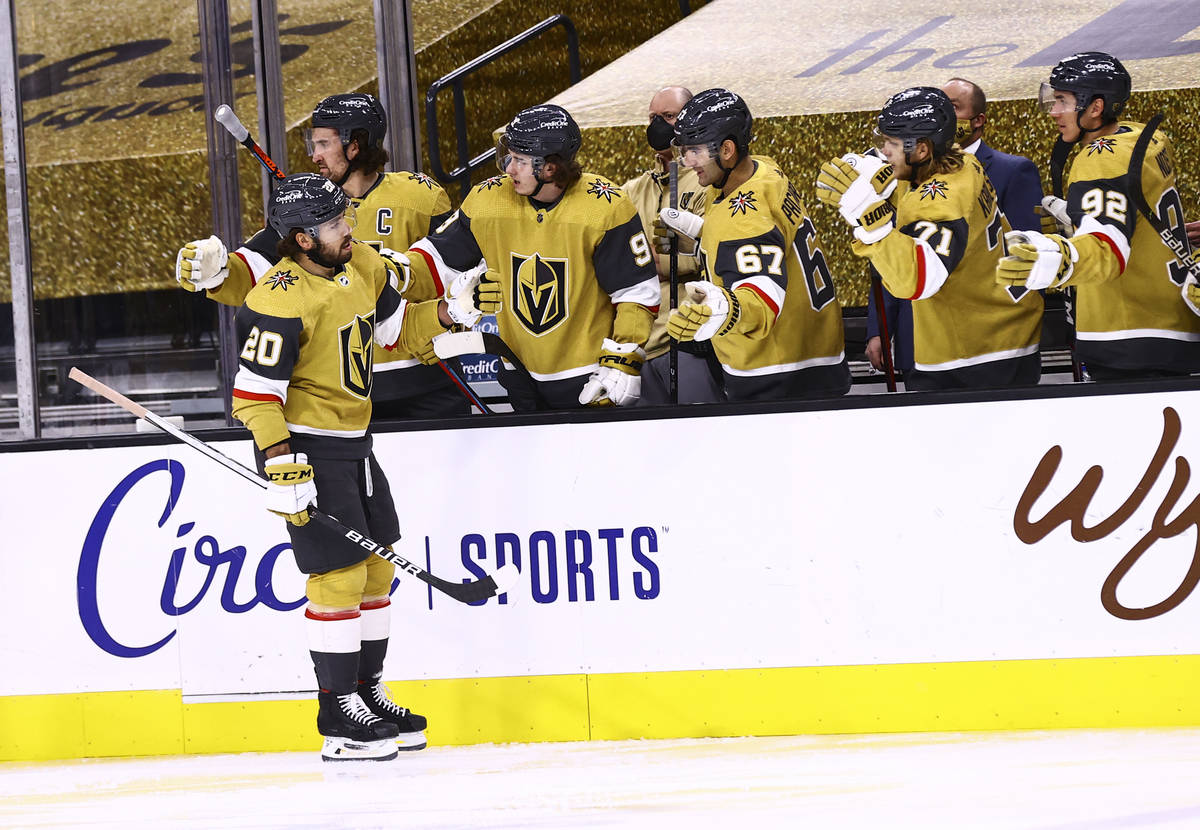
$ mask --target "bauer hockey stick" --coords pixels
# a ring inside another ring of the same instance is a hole
[[[225,104],[221,104],[213,111],[213,118],[225,128],[233,138],[247,148],[263,166],[279,181],[287,177],[270,157],[253,139],[232,108]],[[439,359],[438,365],[465,397],[484,414],[493,414],[490,410],[461,377],[451,368]]]
[[[1083,381],[1083,367],[1077,356],[1076,349],[1076,332],[1075,319],[1076,291],[1072,285],[1061,290],[1064,300],[1064,310],[1071,360],[1073,381],[1078,383]],[[1056,197],[1064,198],[1062,179],[1067,161],[1074,143],[1065,141],[1060,135],[1056,140],[1051,152],[1050,167],[1052,194]]]
[[[311,520],[341,535],[348,543],[369,553],[373,553],[455,600],[469,604],[480,602],[503,592],[515,582],[519,575],[518,569],[512,564],[501,566],[493,574],[472,582],[454,583],[435,576],[386,546],[343,524],[336,519],[310,505],[308,509]],[[196,450],[264,490],[269,486],[267,481],[256,472],[195,437],[96,379],[73,367],[68,374],[70,378]]]
[[[1131,153],[1129,176],[1129,188],[1136,207],[1155,231],[1180,264],[1186,268],[1185,281],[1190,278],[1194,281],[1200,279],[1200,265],[1193,256],[1185,234],[1177,235],[1152,209],[1145,197],[1142,187],[1142,170],[1145,156],[1155,132],[1165,117],[1160,111],[1146,123]],[[1179,220],[1182,226],[1184,216],[1180,215]]]

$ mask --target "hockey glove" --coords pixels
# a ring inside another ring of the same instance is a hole
[[[679,239],[679,253],[693,256],[703,227],[703,218],[690,212],[672,208],[663,208],[653,224],[653,231],[656,250],[661,254],[669,254],[671,239]]]
[[[598,369],[592,373],[579,395],[579,403],[586,405],[610,405],[625,406],[633,404],[639,399],[641,382],[640,373],[646,357],[645,351],[635,343],[620,343],[604,338]]]
[[[1185,281],[1181,291],[1184,302],[1192,312],[1200,316],[1200,285],[1193,276],[1188,276]]]
[[[672,338],[682,341],[703,341],[728,333],[740,319],[740,303],[734,294],[710,282],[697,281],[685,283],[685,290],[688,298],[669,314],[667,322],[668,333]]]
[[[848,154],[822,165],[817,180],[817,196],[821,202],[838,210],[848,224],[853,227],[855,237],[866,245],[878,242],[895,228],[895,208],[887,199],[896,188],[893,168],[882,159],[872,156]]]
[[[482,314],[476,303],[478,294],[478,290],[485,266],[481,265],[464,272],[459,273],[451,283],[446,293],[447,313],[454,323],[470,328],[478,322]]]
[[[1059,287],[1069,280],[1073,272],[1073,264],[1078,261],[1078,253],[1070,241],[1059,235],[1047,235],[1030,231],[1011,231],[1005,235],[1005,244],[1008,255],[998,261],[995,281],[1002,286],[1021,286],[1033,290]]]
[[[1070,238],[1074,233],[1074,227],[1067,210],[1067,202],[1063,199],[1050,195],[1043,198],[1040,206],[1034,208],[1040,219],[1043,234],[1057,234]]]
[[[384,259],[389,271],[389,278],[399,293],[404,294],[411,282],[411,266],[408,257],[403,253],[389,248],[381,247],[378,252]]]
[[[298,527],[307,524],[309,520],[308,506],[316,502],[317,493],[312,466],[308,465],[306,453],[293,453],[265,459],[265,472],[269,482],[267,490],[267,509],[283,517],[290,523]]]
[[[189,242],[178,251],[175,268],[177,281],[188,292],[196,292],[219,287],[228,275],[228,252],[223,243],[214,235],[206,239]]]
[[[500,274],[495,270],[488,268],[481,278],[475,290],[474,297],[475,304],[483,314],[497,314],[503,309],[503,299],[500,278]]]

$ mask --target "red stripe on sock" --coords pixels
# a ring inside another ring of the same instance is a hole
[[[315,611],[310,608],[306,608],[305,614],[306,618],[321,621],[336,621],[356,618],[360,616],[359,609],[325,612]]]
[[[360,611],[376,610],[390,606],[390,598],[385,597],[385,598],[362,603],[359,607]]]

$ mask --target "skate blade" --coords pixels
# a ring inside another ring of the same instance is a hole
[[[329,762],[354,761],[389,761],[399,757],[395,742],[391,740],[385,740],[366,742],[354,741],[350,739],[327,737],[322,748],[322,760]]]
[[[416,751],[426,748],[427,742],[424,731],[414,731],[416,732],[400,733],[395,740],[396,748],[400,751]]]

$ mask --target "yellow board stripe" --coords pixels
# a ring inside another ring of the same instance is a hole
[[[1182,656],[945,663],[459,679],[389,683],[395,699],[430,718],[429,738],[432,745],[761,735],[1174,726],[1200,726],[1200,656]],[[319,748],[313,700],[262,700],[184,704],[179,690],[0,697],[0,760],[39,760],[87,757],[315,750]]]

